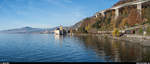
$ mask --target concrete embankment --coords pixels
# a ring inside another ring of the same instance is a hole
[[[144,46],[150,46],[150,36],[146,36],[136,35],[126,34],[120,37],[114,37],[109,34],[104,34],[99,36],[106,37],[117,40],[130,41],[128,42],[138,43]]]
[[[77,34],[73,34],[76,35],[82,36],[80,35],[84,36],[85,34],[85,36],[90,35],[95,35],[101,37],[108,37],[108,38],[117,40],[128,41],[134,43],[138,43],[144,46],[150,46],[150,36],[145,36],[132,34],[124,34],[123,36],[119,37],[114,37],[110,34],[86,34],[82,33],[84,34],[79,33]]]

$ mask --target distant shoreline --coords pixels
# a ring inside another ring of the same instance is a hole
[[[120,37],[114,37],[110,34],[93,34],[89,33],[91,34],[85,33],[74,33],[71,35],[81,36],[85,36],[90,35],[95,36],[102,37],[106,38],[105,37],[116,40],[128,41],[134,43],[138,43],[144,46],[150,46],[150,36],[146,36],[134,37],[139,35],[127,34],[126,34]],[[0,33],[1,34],[54,34],[52,33]],[[70,35],[72,34],[68,34],[66,35]]]

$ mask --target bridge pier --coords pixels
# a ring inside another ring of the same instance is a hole
[[[105,11],[102,11],[98,13],[97,12],[95,16],[96,18],[100,15],[103,15],[101,16],[105,17]]]
[[[138,3],[140,4],[137,4],[137,9],[139,14],[141,15],[142,13],[142,3]]]
[[[99,12],[99,14],[96,15],[97,18],[100,13],[103,17],[104,15],[105,17],[105,13],[109,10],[115,10],[115,19],[117,19],[120,14],[119,13],[119,9],[126,6],[136,5],[137,6],[137,10],[141,17],[142,13],[142,3],[144,3],[150,1],[150,0],[138,0],[136,1],[127,3],[117,6],[111,8],[107,10],[102,10],[104,11]]]
[[[115,10],[115,19],[117,19],[119,15],[119,9],[117,7]]]
[[[95,15],[96,19],[99,15],[99,14],[98,11]]]
[[[97,19],[98,15],[98,14],[95,15]]]
[[[105,12],[103,11],[101,12],[100,12],[103,17],[105,16]]]
[[[138,3],[140,4],[137,4],[137,9],[139,14],[142,15],[142,3]],[[116,8],[115,11],[115,19],[117,19],[119,15],[119,8]]]

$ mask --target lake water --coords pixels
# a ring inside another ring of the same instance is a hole
[[[113,40],[108,38],[104,38],[99,36],[93,35],[86,35],[62,36],[55,36],[52,34],[0,34],[0,62],[133,62],[150,61],[150,47],[146,47],[135,43],[132,43],[124,41]]]

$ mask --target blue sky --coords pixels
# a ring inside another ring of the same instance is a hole
[[[22,27],[29,26],[36,28],[50,28],[55,27],[61,25],[65,26],[69,26],[74,24],[83,19],[87,17],[92,16],[97,12],[101,10],[103,10],[109,8],[119,0],[0,0],[0,30],[10,29],[14,28],[18,28]]]

